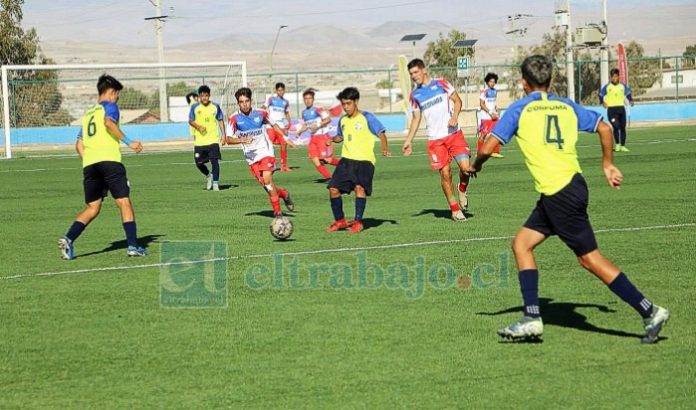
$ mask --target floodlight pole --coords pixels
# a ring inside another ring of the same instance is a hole
[[[603,36],[601,52],[600,72],[601,80],[601,86],[609,82],[608,70],[609,72],[608,34],[607,4],[607,0],[603,0],[603,24],[605,32]]]
[[[164,20],[169,17],[161,14],[161,0],[149,0],[155,7],[157,16],[145,18],[145,20],[154,20],[155,24],[155,30],[157,38],[158,58],[159,65],[164,63],[163,25]],[[164,67],[159,67],[159,94],[160,122],[168,122],[168,106],[165,73]]]
[[[289,26],[284,25],[280,25],[278,28],[274,41],[271,52],[269,56],[269,69],[271,76],[273,72],[273,66],[272,62],[273,60],[273,56],[279,37],[280,32],[283,28],[287,28]]]
[[[570,0],[566,0],[566,8],[568,19],[566,29],[566,64],[567,86],[567,93],[569,99],[575,101],[575,83],[574,72],[572,32],[571,23]]]

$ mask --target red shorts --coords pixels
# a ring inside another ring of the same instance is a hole
[[[329,158],[333,156],[333,145],[326,145],[326,143],[331,137],[328,135],[325,134],[321,135],[312,135],[307,148],[309,158],[317,158],[322,159]]]
[[[275,157],[265,157],[260,160],[254,163],[249,165],[249,170],[260,183],[264,186],[264,179],[263,181],[262,171],[268,171],[275,172],[277,163]]]
[[[488,135],[492,130],[499,120],[485,119],[481,121],[481,126],[480,133],[481,137],[484,137]]]
[[[427,145],[431,166],[433,170],[440,170],[451,162],[452,158],[464,157],[469,158],[470,156],[470,150],[467,142],[461,130],[460,130],[444,138],[428,141]]]
[[[276,145],[280,145],[285,144],[287,143],[284,138],[282,134],[281,136],[273,127],[269,127],[266,129],[266,133],[268,137],[272,144]]]

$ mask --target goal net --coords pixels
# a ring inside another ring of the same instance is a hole
[[[189,128],[187,122],[190,109],[185,96],[204,84],[210,87],[212,100],[220,104],[226,116],[237,110],[234,92],[239,88],[247,85],[246,63],[242,61],[232,62],[172,63],[158,64],[113,64],[2,66],[2,86],[0,93],[2,100],[2,115],[0,123],[2,146],[0,158],[10,158],[20,156],[35,156],[74,152],[73,145],[85,111],[97,102],[96,82],[99,76],[106,73],[116,78],[124,85],[118,104],[121,111],[121,127],[129,137],[163,149],[190,148]]]

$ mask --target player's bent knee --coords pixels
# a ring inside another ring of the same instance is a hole
[[[341,195],[340,191],[336,188],[331,187],[330,189],[329,187],[329,192],[331,197],[334,198],[338,197]]]

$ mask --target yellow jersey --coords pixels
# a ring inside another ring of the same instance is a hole
[[[206,106],[199,102],[192,105],[190,110],[189,119],[204,127],[206,131],[202,132],[192,128],[193,137],[195,146],[206,146],[219,143],[220,133],[218,122],[223,120],[224,116],[221,107],[216,103],[212,101]]]
[[[578,131],[595,132],[602,118],[600,114],[586,109],[580,105],[568,99],[558,97],[541,92],[534,92],[512,104],[494,127],[491,134],[505,144],[509,143],[515,134],[526,164],[534,180],[536,190],[545,195],[553,195],[569,183],[574,175],[582,172],[577,158],[576,145],[578,138]]]
[[[340,118],[337,129],[337,136],[343,137],[343,144],[341,157],[361,161],[369,161],[375,165],[376,159],[374,152],[375,139],[386,129],[377,118],[370,112],[358,112],[353,118],[346,115]]]
[[[84,152],[82,160],[84,167],[100,162],[107,161],[121,162],[120,141],[116,136],[111,135],[105,125],[106,118],[110,118],[114,123],[119,124],[120,118],[120,114],[118,106],[114,103],[108,102],[100,102],[90,109],[85,115],[82,120],[82,127],[77,137],[82,139],[84,148]]]
[[[610,82],[601,89],[599,94],[600,104],[606,103],[608,107],[623,107],[625,104],[625,98],[632,102],[632,96],[630,88],[625,84],[620,82],[616,84]]]

